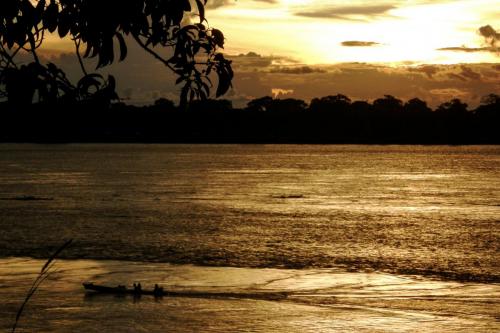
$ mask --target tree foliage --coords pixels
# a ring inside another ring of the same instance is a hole
[[[336,95],[332,95],[320,98],[315,98],[311,101],[310,106],[310,111],[321,112],[327,110],[335,109],[340,112],[345,112],[349,107],[351,102],[350,98],[342,94],[338,94]]]
[[[431,110],[428,106],[426,102],[418,98],[413,98],[409,100],[404,104],[404,110],[408,112],[416,113],[421,112],[431,112]]]
[[[447,114],[462,115],[467,114],[468,110],[467,109],[468,105],[457,98],[453,98],[453,99],[447,102],[443,103],[437,108],[436,112],[444,113]]]
[[[246,108],[233,107],[231,101],[220,99],[197,100],[190,103],[187,109],[174,106],[173,102],[162,97],[152,105],[142,107],[115,103],[105,112],[101,112],[101,108],[90,108],[85,104],[74,105],[69,113],[66,108],[54,108],[50,105],[40,104],[15,112],[0,112],[0,142],[113,142],[228,143],[318,143],[447,144],[500,144],[500,96],[491,94],[482,98],[482,104],[474,109],[459,100],[451,100],[431,109],[424,100],[416,98],[401,103],[393,98],[382,97],[378,103],[350,99],[343,95],[329,96],[313,99],[309,105],[303,100],[287,98],[275,99],[269,96],[249,101]],[[388,109],[382,109],[381,103],[387,105]],[[65,126],[59,126],[63,119]]]
[[[2,0],[0,15],[0,82],[3,88],[3,94],[11,100],[25,99],[37,93],[40,101],[51,101],[62,96],[79,100],[91,98],[96,92],[100,92],[99,97],[115,98],[114,89],[114,80],[111,76],[106,80],[98,74],[89,74],[81,58],[97,58],[97,69],[124,60],[127,56],[129,43],[134,42],[172,71],[177,77],[176,84],[182,84],[181,95],[181,104],[196,98],[203,99],[208,98],[212,85],[210,74],[215,73],[218,79],[216,97],[221,96],[229,90],[233,76],[230,62],[218,50],[224,47],[224,34],[219,30],[209,27],[205,15],[205,7],[207,0],[65,0]],[[68,81],[63,72],[53,64],[43,65],[37,53],[48,33],[56,34],[61,38],[69,38],[75,43],[75,51],[84,74],[83,78],[75,87]],[[33,64],[19,66],[14,59],[23,50],[33,55]],[[21,96],[17,92],[20,88],[25,90]]]

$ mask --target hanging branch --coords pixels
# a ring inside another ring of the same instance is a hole
[[[159,61],[178,76],[177,83],[185,82],[185,88],[181,89],[181,97],[198,98],[204,99],[209,96],[209,87],[204,82],[211,73],[219,77],[216,98],[226,93],[231,88],[232,74],[230,64],[218,50],[224,47],[224,36],[220,30],[205,27],[205,6],[208,0],[177,0],[173,1],[157,0],[130,0],[119,4],[115,1],[47,0],[31,1],[27,0],[17,1],[11,0],[3,4],[0,13],[0,45],[6,50],[17,52],[22,49],[31,54],[38,68],[31,67],[26,75],[32,75],[39,96],[43,95],[45,88],[55,82],[42,81],[51,76],[39,75],[52,70],[42,63],[37,51],[43,44],[45,32],[57,33],[61,39],[68,38],[74,40],[76,57],[85,77],[93,75],[82,83],[84,87],[95,78],[102,75],[89,73],[85,67],[84,58],[97,58],[96,70],[127,59],[127,38],[131,35],[135,42],[146,52]],[[168,59],[164,58],[154,49],[158,47],[173,49],[174,56]],[[8,90],[12,92],[25,89],[33,89],[8,79],[12,85]],[[11,97],[20,102],[30,99],[27,95],[31,91],[25,91],[26,95],[14,92]],[[186,13],[199,17],[199,23],[185,25]],[[16,67],[12,57],[5,53],[5,61],[8,66]],[[100,86],[98,90],[106,89],[111,86]],[[83,96],[69,95],[77,100]],[[85,51],[80,53],[80,46],[85,46]],[[61,87],[65,92],[68,87]],[[86,94],[85,98],[91,97]]]
[[[141,46],[144,50],[150,54],[156,59],[158,60],[170,69],[170,70],[175,71],[175,70],[170,63],[153,50],[148,47],[137,35],[133,34],[132,35],[132,36],[139,46]]]
[[[35,61],[38,65],[41,65],[41,63],[36,51],[37,47],[37,46],[34,36],[30,31],[28,34],[28,39],[30,46],[31,47],[27,50],[32,54]],[[42,44],[37,45],[39,46]]]
[[[88,74],[88,73],[83,62],[83,60],[80,53],[80,48],[81,40],[74,39],[74,41],[76,49],[76,53],[79,63],[79,64],[84,75],[85,76],[89,75]]]

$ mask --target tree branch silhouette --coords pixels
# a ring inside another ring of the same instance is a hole
[[[75,48],[76,48],[75,52],[81,69],[85,77],[86,76],[88,75],[88,73],[83,62],[83,60],[80,53],[80,47],[81,41],[79,40],[74,39]]]
[[[175,67],[174,69],[171,64],[157,53],[146,45],[140,38],[140,37],[134,34],[132,34],[132,36],[139,46],[144,49],[144,50],[166,66],[172,71],[175,71]]]
[[[24,101],[31,100],[28,95],[38,93],[39,101],[48,101],[50,96],[44,96],[47,86],[53,84],[48,82],[48,76],[43,73],[52,71],[41,60],[37,53],[37,49],[43,46],[45,32],[53,33],[57,32],[61,39],[69,37],[74,41],[76,55],[84,76],[82,80],[91,75],[86,81],[90,81],[100,74],[89,74],[84,65],[83,58],[97,58],[96,70],[127,59],[127,36],[131,36],[143,50],[161,62],[170,70],[178,76],[178,83],[184,81],[185,85],[181,92],[181,99],[208,98],[210,88],[205,82],[212,71],[219,78],[216,96],[221,96],[230,89],[233,76],[230,63],[218,50],[223,48],[224,36],[220,30],[205,27],[205,6],[208,0],[196,0],[193,6],[190,0],[167,1],[163,0],[131,0],[126,2],[112,1],[52,0],[10,0],[3,5],[0,15],[0,44],[4,50],[22,49],[32,55],[36,66],[25,66],[22,72],[6,71],[16,61],[5,52],[0,53],[3,59],[0,66],[1,87],[5,87],[5,92],[9,100],[16,103],[21,101],[18,89],[25,89]],[[73,86],[63,86],[61,80],[59,87],[59,93],[67,98],[74,97],[78,101],[91,96],[74,94],[75,90]],[[174,56],[169,59],[164,58],[153,49],[156,47],[173,48]],[[191,13],[199,16],[199,24],[185,24],[185,13]],[[101,99],[103,91],[109,91],[109,86],[96,86],[92,80],[92,86],[96,87]],[[24,88],[14,76],[32,81],[32,84]],[[80,46],[86,46],[85,52],[81,55]],[[203,56],[207,61],[194,61]],[[194,66],[204,66],[204,70],[199,70]],[[115,49],[119,49],[119,56],[115,56]],[[117,95],[108,93],[109,98]],[[9,75],[12,79],[4,79]]]

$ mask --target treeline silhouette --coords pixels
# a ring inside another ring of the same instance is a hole
[[[426,102],[417,98],[404,102],[388,94],[370,103],[365,101],[353,101],[342,94],[314,99],[308,104],[302,100],[289,98],[285,99],[276,99],[269,97],[258,98],[249,102],[246,108],[234,108],[229,100],[208,100],[192,102],[187,109],[176,107],[172,101],[161,98],[152,105],[140,107],[118,103],[104,106],[90,102],[57,105],[40,103],[19,109],[7,103],[0,104],[0,142],[109,142],[208,143],[326,143],[389,144],[500,144],[500,96],[493,93],[482,98],[481,105],[474,109],[469,109],[467,104],[455,98],[434,109],[428,107]]]

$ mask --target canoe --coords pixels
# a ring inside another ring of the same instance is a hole
[[[169,293],[161,289],[159,290],[151,290],[143,289],[139,290],[128,288],[124,286],[111,287],[107,286],[97,285],[93,283],[82,283],[85,290],[91,291],[99,293],[112,294],[119,294],[124,295],[128,294],[133,295],[144,295],[161,296],[165,296]]]
[[[205,298],[248,299],[263,300],[282,300],[287,298],[288,294],[284,292],[253,292],[255,293],[247,292],[216,292],[194,291],[179,291],[163,290],[161,287],[158,291],[145,289],[137,290],[123,286],[112,287],[99,285],[89,282],[83,284],[84,289],[95,294],[135,295],[133,296],[149,295],[159,297],[167,296],[176,297]]]

